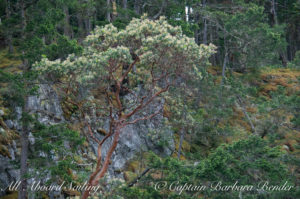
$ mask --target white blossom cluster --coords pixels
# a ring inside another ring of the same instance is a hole
[[[111,75],[118,79],[117,69],[125,65],[133,62],[133,53],[140,58],[136,65],[140,69],[135,72],[136,76],[150,75],[146,71],[152,67],[153,72],[158,74],[162,70],[169,70],[171,73],[180,70],[187,73],[192,72],[200,73],[197,69],[205,59],[206,59],[214,52],[215,48],[213,45],[202,45],[198,46],[193,39],[184,35],[180,27],[174,27],[168,24],[164,16],[155,21],[148,19],[144,16],[140,19],[133,19],[124,30],[119,30],[111,24],[101,27],[96,27],[92,34],[87,37],[84,42],[85,46],[84,51],[81,56],[69,55],[67,59],[62,61],[60,60],[50,61],[46,58],[35,64],[34,68],[42,73],[53,73],[62,76],[67,77],[72,74],[76,74],[76,81],[82,83],[89,82],[102,76],[107,75],[112,71]]]

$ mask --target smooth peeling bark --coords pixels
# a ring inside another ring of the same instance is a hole
[[[111,158],[111,157],[117,146],[120,134],[120,130],[117,130],[114,134],[112,145],[110,147],[104,162],[102,167],[101,169],[97,168],[96,170],[91,176],[89,180],[88,185],[93,186],[97,185],[99,183],[100,179],[104,177],[104,176],[107,171]],[[87,199],[88,198],[90,194],[88,190],[85,190],[81,198],[83,199]]]

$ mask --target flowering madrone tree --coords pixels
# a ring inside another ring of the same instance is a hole
[[[45,74],[62,78],[64,82],[69,82],[68,86],[65,91],[70,94],[70,88],[75,88],[79,86],[89,86],[100,91],[105,98],[102,102],[103,103],[97,111],[106,115],[110,122],[109,130],[103,139],[99,140],[94,136],[90,125],[86,122],[89,128],[89,136],[98,143],[98,153],[96,169],[91,175],[88,182],[90,186],[98,184],[100,179],[104,177],[109,165],[111,157],[118,143],[119,137],[126,132],[121,132],[124,127],[142,120],[148,120],[159,114],[161,110],[150,112],[146,107],[167,95],[169,87],[177,85],[186,78],[200,78],[199,66],[206,62],[208,57],[214,52],[215,46],[197,45],[194,40],[183,35],[180,27],[174,27],[168,24],[163,17],[156,21],[148,20],[145,16],[140,19],[133,19],[125,30],[119,30],[111,24],[101,27],[97,27],[92,34],[87,37],[85,41],[86,46],[82,55],[78,57],[71,55],[64,61],[50,61],[45,58],[40,62],[35,65],[35,69]],[[112,136],[112,142],[106,155],[102,161],[101,152],[101,148],[104,142]],[[131,100],[125,104],[124,95],[131,96]],[[81,197],[85,199],[89,196],[89,192],[85,191]],[[137,94],[140,87],[142,87],[142,94]],[[143,115],[139,117],[135,116]]]

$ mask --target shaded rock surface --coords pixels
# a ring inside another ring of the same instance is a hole
[[[157,115],[157,116],[147,121],[141,121],[133,125],[126,126],[122,131],[118,145],[112,157],[112,163],[110,166],[108,174],[108,178],[123,178],[122,170],[127,162],[135,156],[138,152],[151,150],[165,156],[171,155],[174,150],[175,146],[173,139],[172,140],[173,132],[169,129],[164,127],[163,123],[164,119],[162,115]],[[42,123],[47,125],[56,124],[63,122],[68,122],[64,118],[60,99],[52,87],[46,84],[42,84],[39,88],[38,96],[30,96],[28,100],[28,106],[30,110],[30,113],[34,113],[38,115],[38,120]],[[0,176],[1,188],[6,187],[13,181],[19,179],[19,170],[14,169],[10,160],[19,158],[19,154],[17,154],[16,144],[13,146],[9,146],[9,149],[12,154],[11,158],[5,157],[0,155],[1,166],[0,167]],[[5,122],[8,127],[17,131],[20,132],[22,128],[20,121],[22,113],[22,109],[20,107],[16,107],[15,111],[17,116],[15,120],[6,120]],[[93,125],[94,133],[98,139],[102,139],[104,135],[97,133],[96,129],[101,128],[108,130],[108,121],[102,121],[100,123],[104,125]],[[158,143],[161,138],[150,136],[150,132],[154,132],[153,131],[162,133],[166,139],[168,144],[164,146],[159,145]],[[95,154],[97,150],[97,142],[92,142],[90,147],[86,148],[86,152],[90,153],[90,151]],[[99,120],[93,110],[89,117],[92,124],[99,124]],[[159,109],[163,106],[163,102],[161,100],[159,103],[149,107],[149,111],[153,112]],[[112,140],[110,139],[103,145],[102,156],[104,156],[108,150]],[[34,138],[31,133],[29,137],[31,145],[34,143]],[[4,191],[0,191],[0,196],[4,195]],[[57,195],[51,193],[50,196]]]

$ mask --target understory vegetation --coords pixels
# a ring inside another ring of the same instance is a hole
[[[86,182],[90,186],[101,186],[93,195],[90,191],[64,188],[61,193],[64,198],[132,198],[157,199],[161,198],[266,199],[300,199],[300,41],[300,0],[236,0],[232,1],[180,0],[122,0],[52,0],[0,0],[0,156],[9,159],[11,165],[20,172],[20,190],[3,190],[0,195],[2,199],[17,198],[54,198],[50,191],[31,191],[30,186],[32,178],[42,179],[42,184],[46,186],[66,183],[78,186]],[[121,139],[125,137],[129,128],[136,128],[141,124],[148,127],[147,131],[141,132],[156,150],[143,150],[136,152],[133,158],[126,160],[125,166],[119,170],[111,171]],[[60,106],[62,117],[54,112],[48,112],[48,103]],[[41,99],[38,95],[45,95],[45,88],[51,89],[51,99]],[[47,107],[43,111],[29,107]],[[1,178],[0,188],[7,186]],[[171,151],[167,155],[163,152],[167,149]],[[60,103],[50,102],[55,98]],[[47,121],[40,118],[46,115]]]

